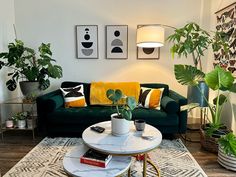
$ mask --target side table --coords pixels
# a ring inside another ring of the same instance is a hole
[[[66,172],[72,176],[77,177],[96,177],[110,177],[119,176],[123,174],[125,172],[129,170],[131,163],[131,157],[129,156],[113,156],[111,160],[108,164],[106,168],[103,168],[85,164],[80,163],[80,157],[89,149],[86,145],[82,144],[80,144],[69,152],[67,152],[63,159],[63,166]]]
[[[0,104],[0,115],[1,113],[0,120],[0,131],[2,139],[3,141],[4,137],[4,132],[7,131],[14,131],[18,130],[23,131],[32,131],[32,136],[34,141],[35,137],[35,129],[37,126],[37,119],[36,102],[34,101],[28,101],[23,99],[25,98],[17,97],[19,98],[10,99],[5,101],[1,103]],[[15,127],[15,126],[11,128],[7,128],[5,124],[4,120],[2,120],[2,107],[8,105],[16,105],[20,106],[22,111],[26,111],[26,106],[27,104],[29,108],[30,107],[31,116],[32,120],[33,123],[31,128],[28,127],[22,128]]]

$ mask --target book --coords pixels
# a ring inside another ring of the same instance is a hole
[[[80,157],[80,163],[82,163],[86,164],[100,167],[105,168],[108,164],[112,158],[112,155],[104,154],[95,150],[91,149],[87,150],[89,151],[86,151],[84,155]]]

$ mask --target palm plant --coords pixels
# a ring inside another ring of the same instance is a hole
[[[227,36],[225,33],[221,32],[214,32],[214,35],[212,35],[200,27],[198,24],[192,22],[185,25],[185,26],[178,29],[175,29],[175,32],[167,38],[168,41],[173,43],[173,45],[170,50],[173,58],[176,53],[179,57],[185,56],[183,57],[186,57],[191,54],[193,60],[194,66],[199,69],[202,70],[202,66],[201,59],[204,55],[205,51],[210,47],[212,48],[213,52],[217,51],[221,48],[222,48],[227,51],[227,44],[225,41],[227,40]]]
[[[235,156],[236,158],[236,136],[231,132],[232,133],[228,133],[228,134],[223,136],[220,138],[219,139],[219,144],[223,150],[225,154],[231,154]]]
[[[175,65],[175,76],[178,82],[183,85],[192,86],[196,86],[199,90],[201,93],[203,97],[204,95],[199,88],[198,83],[203,80],[204,80],[209,88],[217,92],[216,96],[213,100],[213,104],[209,103],[207,99],[205,98],[206,101],[210,110],[212,118],[212,120],[209,120],[210,124],[210,126],[207,130],[208,135],[212,135],[214,131],[218,130],[222,125],[221,122],[221,116],[224,104],[225,103],[227,102],[230,92],[232,92],[236,93],[236,83],[234,83],[234,77],[233,77],[231,72],[225,70],[218,66],[216,66],[214,70],[206,74],[199,70],[197,68],[190,65]],[[224,91],[224,94],[220,93]]]

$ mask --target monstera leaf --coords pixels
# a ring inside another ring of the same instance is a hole
[[[234,78],[230,72],[225,70],[218,66],[216,66],[214,70],[207,74],[206,73],[205,80],[206,82],[209,87],[214,90],[218,90],[218,89],[223,91],[230,90],[233,86]]]
[[[184,85],[189,85],[193,86],[197,85],[200,80],[204,80],[203,79],[205,75],[202,71],[198,70],[197,68],[190,65],[175,65],[174,68],[176,80],[181,84]]]

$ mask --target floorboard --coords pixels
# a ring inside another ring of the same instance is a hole
[[[21,159],[35,146],[44,138],[36,136],[36,140],[32,140],[32,134],[29,132],[22,132],[22,131],[18,133],[16,132],[8,132],[4,133],[4,141],[0,141],[0,168],[1,174],[0,176],[5,174],[11,168]],[[208,152],[201,148],[200,143],[194,143],[188,142],[183,140],[183,141],[188,149],[208,176],[211,177],[236,177],[236,172],[226,170],[217,163],[217,155],[212,153]],[[187,133],[187,137],[192,139],[199,140],[199,133],[197,132],[189,132],[191,133]]]

